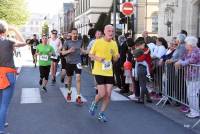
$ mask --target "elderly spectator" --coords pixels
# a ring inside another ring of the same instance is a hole
[[[164,64],[162,63],[169,59],[171,59],[173,54],[176,49],[177,45],[176,44],[176,37],[174,37],[170,42],[169,48],[168,49],[166,53],[164,53],[166,54],[162,56],[159,62],[159,66],[160,65]]]
[[[177,47],[175,51],[172,56],[173,57],[165,62],[168,63],[173,63],[179,60],[185,52],[186,51],[185,44],[184,39],[185,41],[186,36],[183,34],[178,34],[176,40]]]
[[[196,37],[190,36],[185,39],[186,45],[186,52],[180,60],[177,60],[179,61],[175,63],[175,67],[178,68],[181,66],[191,66],[187,69],[186,73],[186,77],[187,93],[188,103],[189,101],[190,113],[185,115],[190,118],[195,118],[200,116],[199,113],[199,98],[198,96],[199,92],[199,88],[198,88],[200,85],[199,69],[198,69],[199,67],[193,65],[189,65],[189,64],[193,64],[200,65],[200,51],[198,47],[197,46],[198,41]]]

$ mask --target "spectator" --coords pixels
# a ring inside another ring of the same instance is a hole
[[[169,59],[171,59],[173,54],[176,49],[176,45],[177,47],[176,42],[176,37],[174,37],[171,41],[168,49],[165,55],[162,56],[159,62],[159,66],[160,65],[164,64],[162,63]]]
[[[81,64],[84,66],[88,66],[88,56],[87,49],[89,41],[89,37],[88,39],[87,35],[83,35],[83,38],[81,47],[82,51],[81,56]]]
[[[141,92],[140,97],[137,102],[140,103],[144,103],[145,96],[145,94],[147,98],[147,102],[152,103],[152,99],[151,101],[146,85],[147,81],[146,75],[147,75],[146,67],[144,65],[140,64],[139,66],[138,64],[137,74],[139,83],[139,87],[141,88]],[[135,42],[135,44],[139,44],[143,45],[142,44],[144,45],[145,43],[144,38],[138,38]],[[146,54],[149,56],[144,56],[137,58],[137,60],[138,62],[146,60],[144,59],[148,57],[150,58],[150,54]],[[136,94],[137,94],[136,97],[138,94],[139,91],[140,93],[140,89],[138,87],[136,90]]]
[[[183,34],[178,34],[176,40],[177,47],[175,51],[172,56],[173,57],[165,62],[168,63],[173,63],[179,60],[185,52],[186,51],[185,44],[184,39],[185,41],[186,36]]]
[[[188,34],[186,30],[181,30],[180,34],[183,34],[187,37]]]
[[[189,101],[190,113],[185,115],[190,118],[195,118],[200,116],[199,111],[199,98],[198,96],[199,92],[200,80],[199,74],[196,67],[190,67],[187,69],[186,76],[187,93],[188,103]],[[200,51],[198,47],[197,46],[198,41],[196,37],[190,36],[185,39],[186,45],[186,53],[184,53],[183,57],[180,59],[175,63],[175,67],[178,68],[181,66],[191,66],[188,64],[196,64],[200,65]]]
[[[146,43],[149,49],[150,49],[150,54],[152,58],[154,51],[156,47],[156,45],[157,44],[153,43],[157,41],[153,41],[155,40],[151,37],[149,35],[146,39]]]
[[[95,38],[95,30],[92,23],[90,23],[89,26],[88,36],[90,37],[90,41]]]
[[[168,46],[167,42],[164,38],[160,37],[156,40],[156,46],[152,55],[152,58],[155,59],[159,59],[165,54],[168,47]]]

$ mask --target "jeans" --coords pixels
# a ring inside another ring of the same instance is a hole
[[[6,118],[9,104],[13,95],[15,84],[16,78],[14,73],[9,73],[8,72],[7,77],[10,83],[10,86],[5,89],[1,90],[0,91],[0,132],[4,132],[4,125],[6,121]]]
[[[138,66],[140,65],[144,65],[146,68],[147,75],[150,75],[150,70],[148,65],[146,61],[142,61],[144,62],[136,62],[135,65],[135,77],[138,78]]]

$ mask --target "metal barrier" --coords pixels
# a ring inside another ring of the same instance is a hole
[[[198,113],[200,112],[199,107],[199,100],[200,80],[200,65],[196,65],[192,64],[187,66],[176,69],[173,64],[164,64],[160,66],[155,66],[154,73],[154,86],[155,92],[160,93],[162,93],[163,97],[162,98],[156,105],[160,105],[163,101],[163,106],[165,105],[167,101],[171,101],[172,100],[180,103],[184,105],[188,106],[193,113],[197,112]],[[193,126],[192,128],[199,124],[200,122],[200,118]]]

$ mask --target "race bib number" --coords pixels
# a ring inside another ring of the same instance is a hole
[[[33,49],[37,49],[37,45],[36,47],[34,44]]]
[[[58,59],[58,56],[51,56],[51,59]]]
[[[102,64],[102,70],[111,70],[112,68],[112,62],[110,61],[106,62],[108,61],[104,61]]]
[[[78,69],[82,69],[82,67],[81,63],[80,63],[76,64],[76,65]]]
[[[43,61],[48,61],[48,55],[40,55],[40,60]]]

